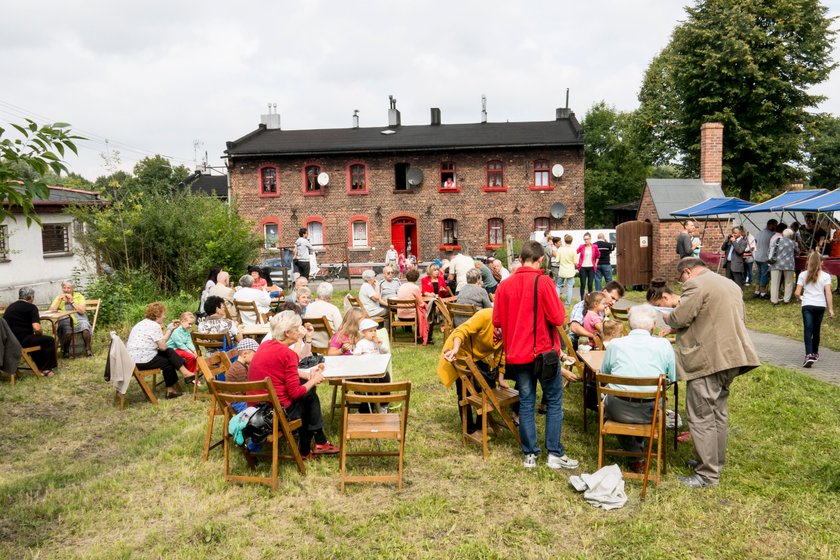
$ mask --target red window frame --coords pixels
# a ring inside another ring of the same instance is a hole
[[[326,243],[326,229],[324,223],[324,218],[320,216],[312,216],[305,219],[304,224],[308,232],[310,224],[315,223],[319,223],[321,227],[321,243],[316,243],[313,239],[310,232],[309,239],[313,246],[319,247]]]
[[[258,181],[259,197],[279,197],[279,168],[275,165],[264,165],[259,167],[258,172]],[[273,172],[274,176],[274,190],[266,192],[264,189],[265,187],[266,174],[267,170]]]
[[[277,248],[281,247],[282,233],[280,221],[276,216],[268,216],[259,221],[259,225],[260,229],[260,233],[263,239],[263,248],[270,248],[266,243],[265,229],[267,225],[275,225],[277,228]]]
[[[486,192],[495,192],[506,191],[507,187],[504,183],[504,163],[500,160],[489,160],[486,165],[486,185],[482,188]],[[492,180],[497,177],[497,181]]]
[[[305,196],[324,196],[324,188],[319,185],[317,181],[317,177],[323,170],[322,164],[317,163],[305,163],[302,169],[302,191]],[[318,170],[314,174],[311,183],[309,182],[310,169]],[[308,187],[312,185],[312,190]]]
[[[534,231],[544,231],[546,232],[550,230],[551,225],[550,218],[546,217],[536,217],[534,220]]]
[[[487,224],[487,242],[486,249],[496,249],[500,247],[504,244],[504,220],[500,218],[489,218]],[[496,235],[494,235],[494,230],[497,230]]]
[[[534,160],[534,164],[533,182],[530,188],[532,190],[553,190],[553,185],[551,184],[550,169],[550,161],[545,159]]]
[[[439,192],[460,192],[460,189],[457,178],[457,166],[455,162],[447,160],[448,161],[441,161],[439,170],[440,176]],[[447,187],[444,186],[447,179],[452,179],[452,187]]]
[[[354,162],[350,162],[347,166],[346,171],[346,193],[350,195],[355,195],[368,194],[369,190],[368,179],[368,167],[366,163],[358,161]],[[362,168],[363,177],[362,178],[364,188],[358,189],[353,188],[354,182],[354,169],[359,167]]]
[[[369,250],[371,246],[369,218],[365,215],[357,215],[351,216],[348,223],[349,233],[348,238],[349,244],[348,249],[364,250]],[[356,246],[354,239],[353,224],[357,222],[364,222],[366,226],[367,245],[363,246]]]
[[[444,219],[441,223],[441,245],[447,247],[459,247],[458,240],[458,221],[455,219]]]

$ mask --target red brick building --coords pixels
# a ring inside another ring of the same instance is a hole
[[[669,280],[677,279],[676,268],[679,258],[675,250],[677,236],[683,229],[683,221],[673,218],[669,213],[684,209],[713,197],[725,197],[721,187],[722,172],[723,125],[719,123],[706,123],[701,126],[701,179],[647,179],[637,214],[637,220],[650,222],[652,226],[652,237],[651,241],[653,277],[663,277]],[[722,228],[726,226],[728,221],[710,220],[695,221],[698,227],[697,236],[703,238],[703,251],[716,252],[723,242]]]
[[[278,114],[265,115],[258,129],[226,145],[231,197],[238,203],[240,215],[253,221],[269,248],[293,245],[300,227],[308,228],[313,245],[324,245],[327,253],[318,259],[327,263],[343,260],[345,247],[349,248],[351,262],[382,262],[389,244],[424,261],[460,250],[471,255],[486,254],[503,245],[507,234],[524,241],[534,229],[577,229],[584,225],[584,140],[582,128],[570,109],[557,109],[555,120],[541,122],[442,124],[439,109],[432,109],[430,125],[401,126],[399,111],[392,100],[388,126],[360,128],[354,115],[354,126],[345,129],[281,130]],[[559,220],[550,218],[550,206],[560,201],[569,211]]]

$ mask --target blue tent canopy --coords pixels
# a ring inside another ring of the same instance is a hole
[[[779,212],[789,210],[789,206],[794,205],[824,194],[828,192],[826,189],[813,189],[811,190],[788,191],[762,203],[751,206],[740,210],[740,213]]]
[[[682,210],[671,212],[671,215],[677,218],[682,218],[701,217],[736,213],[745,208],[753,206],[752,203],[733,197],[728,197],[724,198],[710,198],[700,203]]]
[[[808,199],[799,203],[787,206],[784,210],[788,211],[815,212],[825,212],[840,211],[840,188],[817,197]]]

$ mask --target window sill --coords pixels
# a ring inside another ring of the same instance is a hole
[[[486,250],[496,250],[502,247],[502,245],[500,244],[486,244],[485,247]]]
[[[325,196],[325,193],[322,191],[304,191],[303,194],[305,196]]]
[[[531,185],[533,186],[529,186],[529,190],[532,191],[553,191],[555,187],[551,186],[535,186]]]
[[[405,189],[395,189],[393,190],[393,194],[412,194],[416,193],[418,189],[414,187],[413,188]]]
[[[461,245],[449,245],[443,244],[445,245],[440,245],[439,244],[438,249],[442,251],[457,251],[461,249]]]
[[[460,187],[450,188],[445,188],[441,187],[437,189],[439,193],[460,193],[461,191]]]
[[[368,195],[370,191],[366,190],[347,190],[346,193],[348,195]]]
[[[495,187],[491,187],[485,186],[481,189],[485,192],[505,192],[509,189],[508,188],[507,186]]]
[[[275,198],[279,197],[279,192],[275,192],[271,193],[260,192],[259,195],[260,198]]]
[[[364,246],[366,247],[348,247],[348,250],[351,251],[364,252],[368,252],[372,250],[372,248],[368,246]]]
[[[42,256],[46,259],[51,258],[55,258],[72,257],[74,253],[67,251],[69,252],[51,253],[46,253]]]

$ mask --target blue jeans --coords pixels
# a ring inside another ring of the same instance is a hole
[[[764,287],[768,286],[770,278],[769,262],[754,261],[757,266],[757,276],[756,285]]]
[[[595,291],[601,291],[603,286],[612,281],[612,266],[609,264],[600,264],[596,266],[595,275]],[[603,278],[603,284],[601,283]]]
[[[565,278],[558,276],[556,279],[556,288],[558,297],[562,298],[564,289],[566,293],[565,302],[567,306],[571,305],[573,292],[574,284],[575,277]]]
[[[820,331],[821,325],[826,308],[817,306],[802,306],[803,327],[804,333],[805,354],[818,354],[820,339]]]
[[[534,362],[526,364],[506,364],[506,373],[516,380],[516,386],[519,392],[520,402],[520,423],[519,430],[523,453],[540,455],[541,450],[538,446],[535,413],[537,376],[533,372]],[[562,403],[563,395],[562,377],[558,368],[558,372],[553,380],[545,384],[540,382],[548,407],[546,419],[545,438],[545,445],[549,455],[563,456],[565,452],[563,446],[560,441],[563,415]]]
[[[745,283],[750,284],[753,280],[753,262],[747,262],[745,259]]]

